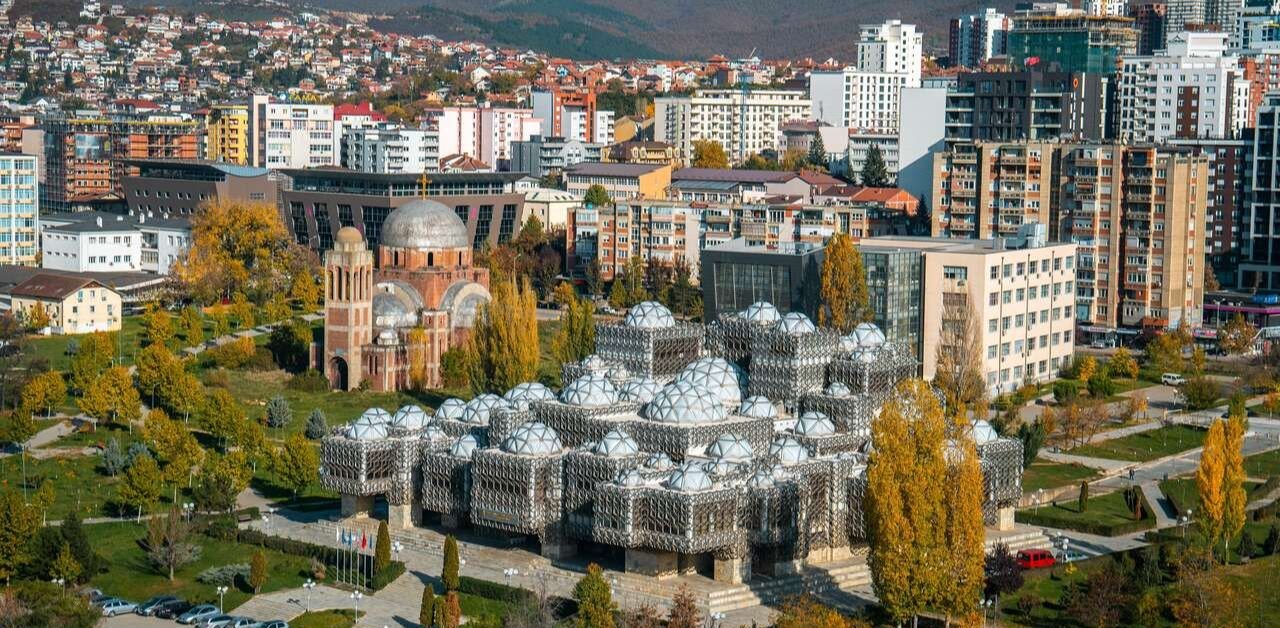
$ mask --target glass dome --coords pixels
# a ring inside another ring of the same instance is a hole
[[[434,418],[438,420],[445,419],[458,421],[462,420],[462,416],[467,403],[454,397],[446,400],[439,405],[434,414]]]
[[[815,332],[816,328],[808,316],[800,312],[790,312],[777,321],[774,326],[776,330],[793,335],[800,335]]]
[[[745,379],[740,368],[719,357],[704,357],[690,364],[677,376],[676,381],[689,382],[700,385],[717,394],[723,403],[728,405],[737,406],[741,400],[741,391]]]
[[[851,335],[856,342],[858,347],[869,348],[878,348],[884,344],[886,340],[885,334],[879,327],[867,321],[856,326]]]
[[[346,427],[346,437],[350,439],[359,440],[371,440],[385,438],[387,435],[387,422],[374,418],[378,415],[371,415],[368,411]],[[384,416],[385,411],[381,411]]]
[[[768,488],[773,487],[776,483],[771,473],[764,469],[758,469],[748,481],[748,486],[752,488]]]
[[[524,455],[545,455],[559,453],[563,448],[557,433],[551,428],[540,422],[532,421],[523,424],[516,428],[502,443],[502,449],[508,453]]]
[[[685,463],[672,471],[665,481],[664,486],[670,489],[685,492],[692,492],[712,489],[712,479],[702,464],[690,461]]]
[[[705,462],[704,469],[715,478],[721,478],[730,474],[737,468],[737,463],[723,458],[718,458]]]
[[[644,484],[644,479],[638,470],[634,469],[622,469],[617,475],[615,479],[615,484],[626,487],[637,487]]]
[[[851,353],[858,348],[857,339],[851,335],[847,335],[840,338],[839,343],[840,352],[846,354]]]
[[[663,304],[653,301],[646,301],[633,306],[627,313],[624,320],[624,325],[637,328],[650,329],[668,328],[675,326],[675,320],[670,310]]]
[[[644,465],[644,467],[655,470],[664,471],[672,468],[674,464],[670,457],[666,453],[660,452],[651,453],[646,459]]]
[[[769,448],[769,453],[771,457],[775,457],[781,464],[788,465],[801,463],[807,461],[809,457],[809,451],[795,439],[789,436],[782,436],[775,439],[771,444]]]
[[[476,397],[466,404],[461,416],[463,422],[479,425],[488,425],[491,412],[497,409],[504,409],[510,407],[502,398],[490,393],[486,393]]]
[[[762,418],[775,419],[779,417],[778,412],[774,404],[765,397],[756,395],[749,397],[742,402],[739,411],[740,415],[752,418]]]
[[[640,377],[642,378],[631,379],[623,384],[620,391],[620,399],[635,403],[646,404],[653,400],[661,388],[657,382],[649,377]]]
[[[370,421],[384,423],[389,423],[392,417],[385,409],[378,407],[371,407],[364,411],[359,418],[362,419],[369,419]]]
[[[555,399],[555,394],[543,384],[538,382],[525,382],[517,385],[504,394],[503,398],[509,405],[523,409],[527,409],[529,401],[545,401]]]
[[[706,388],[687,381],[676,381],[664,387],[646,408],[646,416],[651,420],[666,423],[688,424],[707,423],[721,421],[727,417],[725,407],[718,396]]]
[[[598,371],[603,372],[610,366],[598,354],[591,354],[584,359],[581,364],[583,367],[590,371]]]
[[[765,301],[758,301],[750,305],[740,313],[741,317],[752,322],[764,324],[773,324],[782,316],[774,305]]]
[[[972,426],[972,432],[975,443],[979,446],[995,440],[1000,437],[993,427],[985,420],[978,419],[973,421]]]
[[[874,363],[877,359],[879,355],[879,348],[871,347],[860,347],[853,350],[851,354],[852,360],[859,363],[869,365]]]
[[[624,430],[620,428],[616,428],[604,436],[602,440],[593,447],[594,453],[608,457],[619,457],[635,455],[639,453],[639,447],[635,440]]]
[[[852,394],[850,388],[842,382],[837,381],[828,385],[825,391],[825,394],[832,397],[847,397]]]
[[[560,400],[567,405],[586,407],[601,407],[613,405],[618,402],[618,393],[612,382],[604,376],[594,373],[589,373],[576,379],[563,389],[560,394]]]
[[[795,425],[794,432],[799,435],[811,437],[828,436],[835,433],[835,426],[829,417],[823,413],[815,411],[808,411],[801,416]]]
[[[430,419],[427,413],[419,405],[407,405],[400,408],[392,417],[390,421],[390,426],[405,429],[420,429],[426,426]]]
[[[434,423],[431,423],[426,425],[421,434],[420,438],[424,440],[428,440],[432,441],[446,439],[447,435],[440,426]]]
[[[737,434],[727,433],[722,435],[707,448],[705,453],[708,457],[736,462],[748,461],[753,457],[754,452],[749,442]]]
[[[453,456],[458,458],[471,459],[474,453],[480,446],[479,442],[475,436],[470,434],[466,434],[458,439],[451,447],[449,453]]]

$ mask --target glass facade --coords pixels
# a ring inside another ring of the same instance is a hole
[[[921,286],[922,282],[922,254],[917,250],[863,248],[861,252],[866,273],[870,304],[873,311],[873,321],[884,333],[889,342],[906,344],[911,348],[915,357],[920,358],[922,338]]]
[[[753,303],[760,301],[770,302],[783,311],[791,311],[793,290],[790,267],[736,262],[717,262],[713,263],[714,285],[717,307],[720,312],[730,312],[743,310]]]

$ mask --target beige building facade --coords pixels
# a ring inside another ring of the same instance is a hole
[[[1025,142],[1007,143],[982,141],[955,145],[952,150],[934,153],[932,196],[932,233],[936,237],[983,239],[1017,234],[1022,225],[1030,223],[1049,224],[1052,201],[1052,161],[1058,145],[1044,142]]]
[[[122,299],[118,293],[95,280],[76,276],[41,273],[33,276],[13,286],[10,291],[12,312],[26,320],[41,308],[49,318],[48,329],[52,334],[79,334],[103,331],[117,331],[121,329],[122,313]]]

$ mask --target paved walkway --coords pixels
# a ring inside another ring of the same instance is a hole
[[[1134,466],[1135,462],[1084,456],[1048,451],[1042,451],[1037,458],[1059,463],[1078,464],[1105,472],[1120,472],[1129,467]]]
[[[270,333],[277,323],[265,323],[249,329],[236,331],[226,335],[211,339],[201,344],[183,348],[182,351],[190,355],[197,355],[212,346],[218,346],[245,337],[251,338]],[[323,315],[319,313],[310,313],[297,316],[306,322],[313,322],[323,319]]]

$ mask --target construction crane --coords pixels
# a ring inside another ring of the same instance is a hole
[[[745,62],[755,57],[757,48],[753,47],[752,51],[746,58],[741,61],[737,76],[738,82],[740,102],[739,107],[738,134],[738,161],[745,161],[747,157],[745,145],[745,134],[747,110],[747,101],[749,93],[749,85],[746,73],[744,70]]]

